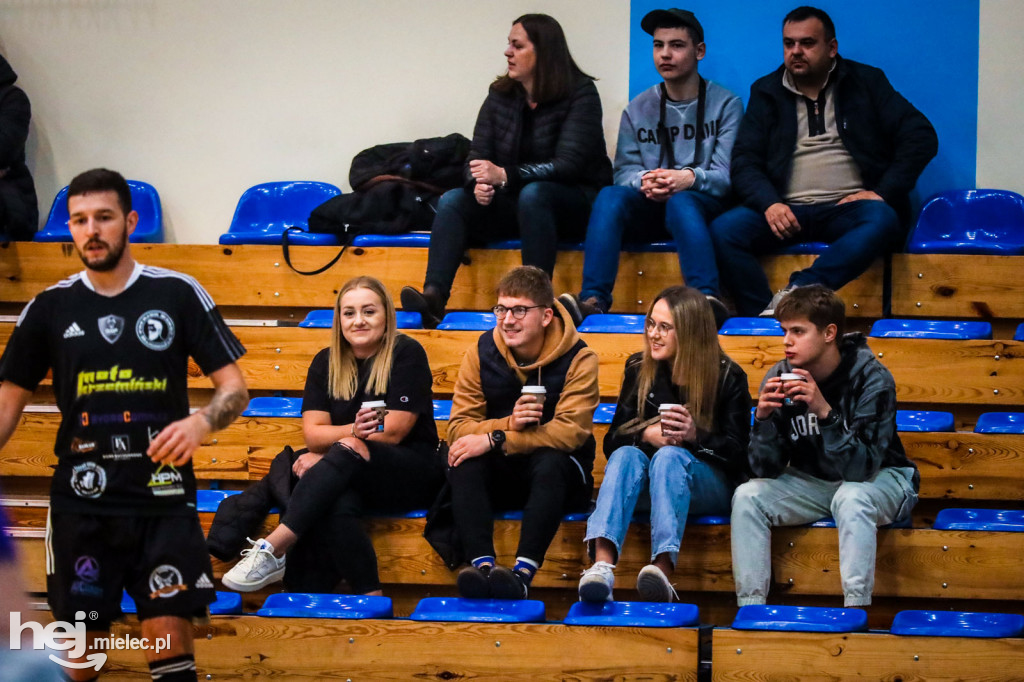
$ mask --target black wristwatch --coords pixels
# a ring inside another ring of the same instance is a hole
[[[504,431],[500,430],[494,430],[489,435],[493,448],[502,452],[506,439],[506,435]]]

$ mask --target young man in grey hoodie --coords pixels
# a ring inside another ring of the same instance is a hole
[[[861,333],[844,335],[845,305],[835,293],[820,284],[794,289],[774,311],[784,330],[785,359],[771,367],[761,385],[749,447],[749,462],[755,478],[739,486],[734,493],[731,522],[733,571],[739,606],[766,603],[771,569],[771,527],[807,524],[832,515],[838,528],[840,569],[845,607],[870,605],[874,581],[877,527],[908,519],[918,496],[919,476],[916,466],[908,459],[896,431],[896,391],[892,375],[873,354]]]
[[[667,234],[675,241],[685,282],[710,298],[719,325],[728,314],[718,298],[718,275],[708,224],[726,208],[723,202],[730,189],[729,166],[732,147],[743,112],[741,100],[730,91],[699,76],[697,63],[705,57],[704,30],[693,13],[679,8],[648,12],[641,22],[642,29],[653,36],[653,60],[663,80],[632,100],[621,117],[614,168],[614,185],[602,189],[593,206],[587,230],[582,290],[578,297],[566,292],[559,297],[578,325],[586,315],[609,311],[624,233],[628,233],[632,242],[663,240]]]

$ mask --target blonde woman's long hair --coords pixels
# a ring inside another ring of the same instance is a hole
[[[367,288],[379,297],[385,318],[385,329],[377,351],[368,361],[372,362],[365,391],[369,395],[383,395],[387,390],[397,336],[395,305],[383,284],[375,278],[361,275],[346,282],[339,292],[335,303],[329,359],[328,389],[332,399],[349,400],[356,394],[358,383],[358,369],[355,356],[350,344],[343,334],[341,324],[341,302],[345,294],[355,289]]]
[[[693,288],[677,285],[665,289],[657,295],[646,314],[649,320],[654,304],[663,299],[668,305],[675,330],[677,347],[675,356],[671,362],[672,383],[686,390],[686,401],[689,411],[699,428],[710,432],[714,426],[714,412],[719,386],[721,361],[725,356],[719,344],[713,311],[704,294]],[[645,333],[643,355],[637,388],[638,417],[643,415],[643,406],[655,379],[658,363],[650,354],[650,337]],[[683,402],[683,395],[678,398]]]

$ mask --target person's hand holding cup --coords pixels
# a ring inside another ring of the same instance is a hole
[[[792,406],[794,403],[790,392],[793,387],[794,389],[794,382],[806,382],[806,379],[803,375],[791,372],[787,372],[779,375],[779,378],[782,383],[782,391],[786,396],[783,401],[784,406]]]
[[[387,414],[386,401],[366,401],[361,404],[359,412],[357,414],[354,430],[358,437],[365,438],[375,432],[384,432],[385,415]],[[361,435],[363,431],[367,435]]]
[[[510,428],[517,431],[539,424],[543,414],[543,409],[546,398],[546,388],[541,385],[525,385],[522,389],[521,396],[514,405]]]
[[[661,432],[667,443],[671,445],[680,445],[684,442],[693,441],[696,437],[693,419],[685,405],[673,403],[664,403],[659,405],[659,412],[661,427]]]

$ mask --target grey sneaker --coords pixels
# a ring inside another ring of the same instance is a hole
[[[252,547],[241,552],[242,558],[238,563],[222,576],[221,580],[224,586],[230,589],[241,592],[249,592],[256,591],[270,584],[282,580],[285,571],[286,557],[276,558],[273,554],[273,546],[263,538],[255,542],[247,538]]]
[[[651,564],[646,566],[639,572],[637,580],[637,589],[643,601],[660,602],[672,602],[678,600],[678,595],[666,576],[657,566]]]
[[[613,601],[612,594],[614,583],[614,565],[603,561],[598,561],[592,566],[585,570],[580,580],[578,589],[580,600],[597,602],[604,601]]]
[[[773,317],[775,313],[775,309],[784,298],[796,287],[792,286],[788,286],[776,292],[769,304],[759,315],[759,317]]]

